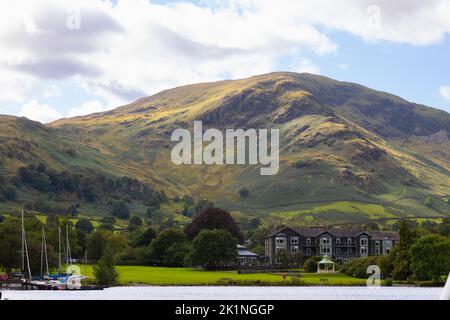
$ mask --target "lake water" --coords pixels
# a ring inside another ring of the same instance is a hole
[[[169,287],[147,286],[145,287],[117,287],[106,289],[102,291],[3,291],[3,299],[16,300],[188,300],[192,299],[197,300],[319,300],[438,300],[443,289],[439,288],[395,287],[386,287],[371,289],[364,287],[242,287],[208,287],[204,286],[182,287]]]

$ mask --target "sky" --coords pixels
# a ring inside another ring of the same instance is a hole
[[[410,101],[450,111],[450,0],[313,0],[200,0],[196,1],[130,0],[16,0],[0,2],[0,114],[23,116],[45,123],[64,117],[72,117],[112,109],[169,88],[186,84],[227,79],[237,79],[276,71],[310,72],[340,80],[353,82],[398,95]]]

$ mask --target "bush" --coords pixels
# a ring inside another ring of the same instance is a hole
[[[128,219],[130,216],[130,211],[128,207],[125,203],[124,201],[118,201],[114,203],[111,210],[111,214],[116,217],[120,219]]]
[[[72,217],[76,217],[77,216],[79,212],[78,211],[78,205],[72,205],[70,206],[69,206],[67,210],[68,210],[69,213]]]
[[[75,226],[77,230],[78,230],[85,233],[91,233],[94,229],[94,227],[91,222],[87,219],[83,218],[78,221]]]
[[[149,228],[143,230],[139,229],[135,231],[132,235],[131,245],[134,247],[139,247],[148,246],[151,242],[151,241],[157,237],[155,230],[153,228],[149,227]]]
[[[182,211],[182,215],[186,217],[192,217],[194,214],[193,210],[188,206],[185,204]]]
[[[134,231],[139,227],[143,225],[143,222],[141,218],[137,216],[132,216],[130,219],[128,229],[130,231]]]
[[[95,277],[98,284],[105,285],[114,285],[118,283],[119,274],[115,267],[115,259],[113,254],[112,249],[106,249],[102,257],[93,268],[93,272]]]
[[[317,272],[317,265],[320,260],[321,262],[322,257],[321,257],[314,256],[307,259],[304,264],[304,268],[305,272],[314,273],[312,272]]]
[[[8,201],[13,201],[17,199],[17,194],[15,186],[9,185],[5,187],[2,193],[3,193],[3,197]]]
[[[393,286],[393,282],[392,278],[387,278],[385,281],[385,286],[390,286],[388,287]]]
[[[117,265],[132,266],[141,266],[145,264],[145,249],[147,248],[141,247],[137,248],[128,248],[121,254],[120,258],[117,263]]]
[[[379,265],[378,261],[379,257],[375,256],[368,256],[370,257],[365,257],[354,259],[348,262],[343,265],[340,271],[350,276],[352,276],[358,278],[366,278],[369,276],[367,272],[367,268],[372,265]]]

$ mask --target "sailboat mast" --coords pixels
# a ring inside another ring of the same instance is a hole
[[[67,223],[66,225],[66,257],[67,265],[71,265],[72,263],[72,261],[70,249],[69,236],[69,231]]]
[[[62,269],[61,252],[61,229],[59,225],[58,228],[58,258],[59,270],[59,274],[61,274]]]
[[[29,258],[27,245],[25,232],[24,221],[24,213],[22,209],[22,239],[23,241],[22,246],[23,246],[26,257],[28,273],[30,280],[32,280],[32,278],[30,264]],[[23,257],[23,265],[25,262],[24,263],[25,257]]]
[[[44,260],[45,258],[46,275],[49,275],[48,258],[46,240],[45,233],[45,229],[43,225],[42,228],[42,233],[41,252],[41,276],[45,275],[44,274]]]
[[[87,249],[85,250],[84,261],[84,275],[88,274],[87,273],[86,271],[87,271]]]
[[[43,275],[43,271],[44,255],[44,226],[42,226],[41,243],[41,256],[40,263],[41,261],[40,268],[40,272],[41,278]]]
[[[45,231],[44,226],[43,229],[43,234],[44,250],[45,257],[46,269],[46,273],[47,277],[49,275],[49,271],[48,256],[46,240]]]
[[[21,272],[24,273],[25,271],[25,253],[24,234],[24,212],[22,209],[21,216]]]

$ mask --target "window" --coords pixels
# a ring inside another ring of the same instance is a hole
[[[291,253],[295,254],[299,252],[299,247],[297,246],[292,246],[291,249]]]
[[[311,244],[311,238],[307,238],[306,241],[306,242],[308,245]]]
[[[364,237],[365,238],[361,238],[360,241],[360,245],[363,246],[367,246],[368,244],[368,239]]]
[[[321,247],[321,254],[331,254],[331,248],[329,247]]]
[[[322,239],[321,237],[321,242],[323,245],[327,245],[330,244],[330,238],[324,237]]]
[[[348,255],[352,255],[353,253],[353,251],[350,247],[347,251]]]
[[[340,238],[336,238],[336,244],[339,245],[341,244],[341,239]]]
[[[336,254],[340,254],[341,252],[340,248],[337,248],[336,250]]]
[[[299,245],[299,237],[291,237],[291,244],[297,245],[298,243]]]
[[[391,240],[384,240],[383,243],[383,253],[388,255],[391,250],[394,244],[395,243]]]
[[[360,253],[363,255],[367,254],[367,249],[365,247],[361,247],[360,249]]]
[[[375,241],[375,253],[376,255],[380,255],[381,254],[380,241]]]
[[[347,238],[347,244],[351,244],[352,243],[352,239],[351,238]]]
[[[311,255],[311,248],[307,248],[306,250],[306,254],[309,255]]]
[[[284,237],[277,237],[276,240],[276,245],[283,246],[287,245],[286,244],[286,238]]]

